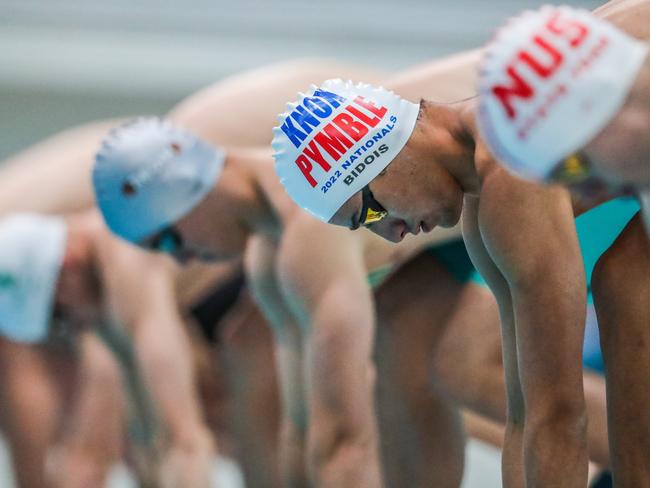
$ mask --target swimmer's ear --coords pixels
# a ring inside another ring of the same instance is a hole
[[[423,98],[422,97],[419,103],[418,115],[417,116],[416,121],[419,121],[421,118],[422,117],[425,105],[427,103],[425,99]]]

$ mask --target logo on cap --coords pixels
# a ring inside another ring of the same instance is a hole
[[[546,6],[535,12],[529,11],[508,21],[498,32],[486,50],[481,65],[479,79],[479,103],[477,119],[483,137],[493,153],[512,170],[519,174],[536,180],[548,178],[556,164],[573,152],[580,150],[591,138],[603,128],[620,107],[645,56],[646,48],[637,41],[586,11],[563,7]]]
[[[559,82],[551,92],[542,93],[536,85],[550,82],[554,75],[566,63],[567,51],[579,49],[591,32],[589,26],[577,19],[563,18],[560,11],[554,10],[549,15],[542,28],[531,34],[525,46],[516,51],[510,62],[503,66],[502,76],[506,79],[495,82],[489,89],[503,109],[508,119],[516,123],[522,119],[521,113],[514,102],[537,104],[537,110],[521,124],[517,133],[519,138],[525,138],[530,130],[534,127],[536,119],[545,118],[547,110],[562,96],[567,93],[567,86]],[[609,41],[602,35],[598,42],[582,57],[581,62],[571,68],[571,76],[576,77],[597,58]],[[534,76],[536,80],[530,80],[530,75]]]
[[[414,127],[418,111],[417,106],[382,88],[338,80],[328,80],[318,87],[313,84],[307,94],[299,94],[297,101],[288,104],[285,112],[280,117],[280,125],[274,128],[273,146],[277,172],[281,182],[294,201],[324,221],[328,221],[349,198],[375,177],[391,162],[406,143]]]
[[[296,164],[311,187],[316,187],[318,182],[313,175],[314,163],[321,167],[324,172],[328,173],[332,167],[321,152],[324,151],[331,157],[334,163],[339,162],[341,158],[352,146],[363,138],[380,123],[388,111],[387,107],[376,104],[360,95],[350,101],[344,97],[322,89],[317,89],[312,96],[304,98],[296,108],[286,116],[280,128],[295,148],[299,149],[312,133],[317,130],[295,160]],[[332,115],[333,111],[341,106],[345,106],[332,120],[321,128],[321,123]]]

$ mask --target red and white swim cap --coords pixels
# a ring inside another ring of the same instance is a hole
[[[558,162],[584,146],[602,130],[622,106],[648,51],[646,45],[586,11],[565,7],[546,6],[536,11],[528,11],[510,20],[498,31],[486,50],[480,66],[478,122],[479,130],[493,154],[512,171],[521,176],[538,181],[547,179]]]

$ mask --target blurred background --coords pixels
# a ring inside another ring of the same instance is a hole
[[[169,0],[0,0],[0,155],[1,159],[47,135],[85,121],[114,116],[163,113],[177,101],[197,89],[230,74],[276,61],[302,57],[325,57],[373,66],[386,70],[396,70],[436,57],[480,46],[506,17],[527,8],[549,3],[539,0],[409,0],[401,3],[390,0],[332,0],[318,3],[298,0],[186,0],[182,2]],[[602,3],[594,0],[570,0],[571,4],[591,9]]]
[[[524,9],[548,3],[540,0],[407,0],[370,0],[315,2],[295,0],[238,0],[232,3],[221,0],[0,0],[0,160],[66,127],[101,118],[147,114],[162,114],[190,93],[228,75],[273,62],[298,58],[320,57],[358,63],[388,71],[399,70],[413,64],[482,45],[505,18]],[[496,450],[475,442],[471,446],[465,487],[499,486],[499,455]],[[0,444],[0,487],[12,487],[6,454]],[[570,0],[571,5],[592,9],[603,3],[595,0]],[[117,472],[113,486],[133,486],[124,472]]]

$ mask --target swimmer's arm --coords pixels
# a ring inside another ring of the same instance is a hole
[[[156,437],[159,426],[156,412],[145,384],[130,338],[120,327],[112,324],[101,324],[96,328],[97,336],[112,354],[118,364],[128,395],[129,404],[133,410],[136,433],[139,442],[148,447],[152,447]]]
[[[586,286],[580,251],[576,235],[570,198],[566,190],[555,187],[543,187],[518,180],[499,168],[486,177],[483,182],[478,212],[479,229],[487,250],[509,285],[515,322],[519,373],[526,410],[524,445],[527,473],[537,473],[539,485],[554,484],[553,477],[564,476],[576,486],[582,482],[582,465],[578,463],[558,472],[556,464],[562,456],[562,451],[583,456],[584,398],[582,391],[581,351],[586,309]]]
[[[280,290],[276,268],[277,244],[274,240],[255,234],[248,240],[244,261],[247,283],[251,293],[272,329],[277,373],[282,403],[281,431],[283,432],[279,456],[283,484],[289,486],[309,486],[306,476],[304,455],[307,423],[306,401],[304,391],[302,337],[299,325],[288,307],[285,299]]]
[[[113,311],[132,337],[138,359],[142,366],[144,376],[173,446],[195,448],[199,451],[209,449],[209,435],[201,418],[200,407],[194,384],[194,375],[190,344],[176,301],[174,282],[176,270],[166,258],[145,253],[133,247],[119,243],[112,268],[118,281],[109,289]]]
[[[650,2],[647,0],[612,0],[594,10],[594,15],[608,21],[611,24],[633,36],[646,41],[650,40],[650,29],[648,26],[650,19]]]
[[[96,152],[102,139],[110,129],[123,121],[115,119],[95,122],[69,129],[43,141],[0,163],[0,215],[17,210],[47,213],[66,213],[88,208],[93,205],[94,198],[89,176]]]
[[[305,214],[293,219],[285,230],[280,249],[278,268],[283,292],[306,333],[305,358],[311,420],[315,430],[309,437],[314,440],[313,452],[318,453],[311,461],[318,485],[331,486],[381,486],[377,454],[377,441],[374,430],[372,345],[374,329],[374,308],[366,276],[361,244],[356,234],[319,222]]]

